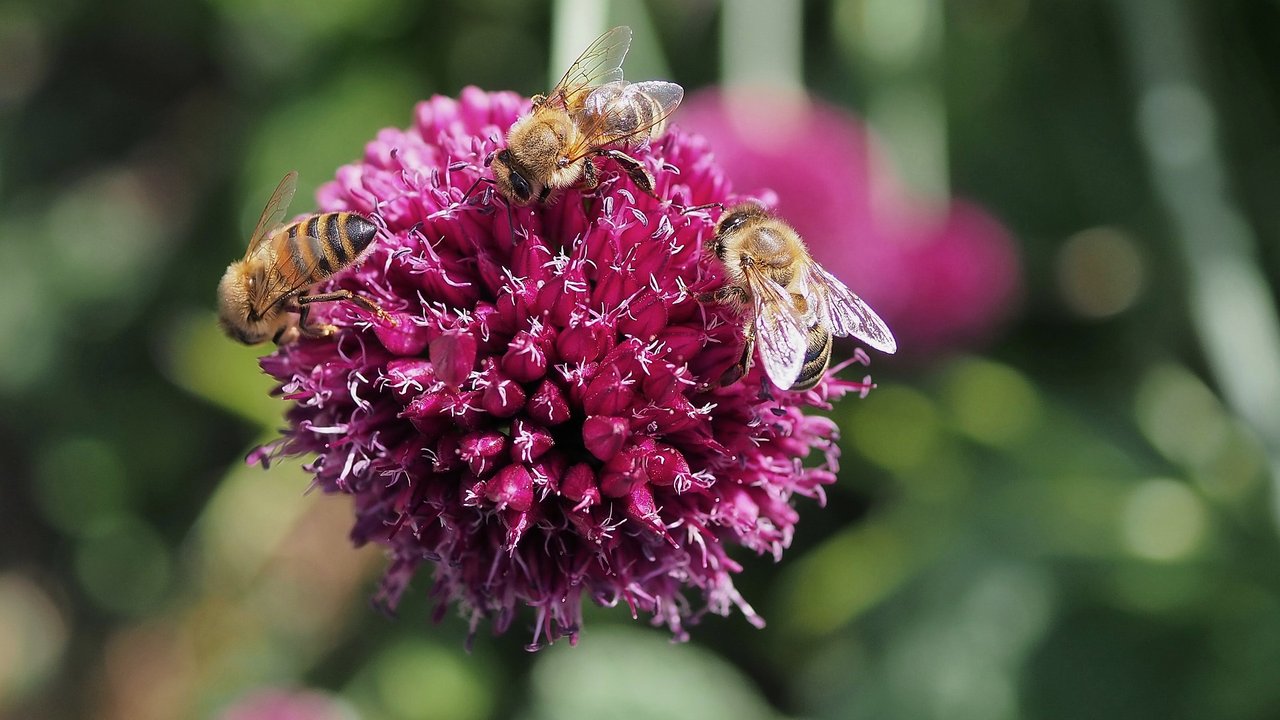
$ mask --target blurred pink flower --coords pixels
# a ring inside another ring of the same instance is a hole
[[[277,688],[264,688],[244,695],[217,716],[218,720],[355,720],[355,714],[347,705],[325,693],[312,690]]]
[[[899,357],[919,362],[946,350],[973,346],[987,340],[1010,313],[1020,294],[1020,271],[1015,244],[1001,224],[978,206],[952,201],[940,212],[908,197],[866,128],[848,112],[816,99],[786,100],[757,91],[705,90],[685,100],[675,124],[712,139],[714,155],[739,192],[756,193],[767,202],[776,201],[776,210],[803,235],[817,260],[869,303],[884,318],[899,340]]]
[[[791,541],[797,519],[795,495],[823,499],[823,486],[834,481],[838,452],[834,422],[802,410],[869,386],[829,374],[811,392],[768,391],[758,364],[742,382],[723,388],[716,382],[741,353],[741,323],[727,307],[700,303],[697,295],[722,284],[721,268],[705,247],[715,228],[711,214],[675,206],[734,202],[726,180],[701,139],[672,130],[640,156],[657,178],[660,201],[636,191],[616,167],[605,164],[602,185],[590,194],[569,190],[554,203],[514,211],[514,235],[507,211],[485,190],[460,203],[508,128],[530,105],[518,95],[467,88],[458,100],[438,96],[418,106],[413,128],[381,130],[361,162],[343,167],[319,193],[321,210],[364,212],[384,229],[364,265],[327,283],[376,299],[400,322],[394,327],[378,324],[350,303],[317,307],[316,320],[340,327],[336,337],[284,345],[261,362],[291,406],[281,453],[317,455],[310,467],[323,491],[351,495],[356,509],[355,542],[384,544],[392,557],[378,600],[393,609],[420,566],[434,567],[439,613],[457,603],[475,628],[486,617],[504,632],[524,605],[535,609],[534,643],[578,634],[583,599],[610,606],[621,602],[684,638],[684,624],[708,611],[726,615],[736,606],[757,625],[760,620],[734,587],[733,545],[778,558]],[[702,595],[701,607],[685,596],[689,589]]]

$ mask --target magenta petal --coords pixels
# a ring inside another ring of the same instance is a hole
[[[397,358],[388,362],[384,375],[388,385],[400,400],[406,402],[422,393],[436,381],[435,370],[430,362],[417,358]]]
[[[412,356],[421,353],[428,343],[428,333],[427,329],[416,324],[412,316],[402,313],[396,313],[391,315],[397,322],[393,325],[378,322],[374,327],[374,332],[384,347],[391,352],[403,356]]]
[[[567,401],[563,393],[557,384],[548,380],[542,382],[534,393],[529,398],[526,411],[530,417],[547,426],[553,426],[567,421],[570,416],[570,409]]]
[[[516,420],[512,427],[512,459],[516,461],[531,464],[552,448],[555,444],[551,435],[540,425],[523,420]]]
[[[611,349],[615,332],[598,323],[581,323],[570,326],[560,333],[556,340],[556,351],[564,362],[583,363],[595,361]]]
[[[486,483],[486,497],[502,508],[509,508],[521,513],[528,512],[532,506],[534,496],[532,478],[527,468],[523,465],[507,465],[496,475]]]
[[[447,384],[453,387],[459,387],[468,376],[475,365],[477,349],[475,337],[461,330],[447,330],[440,336],[430,342],[429,357],[438,377]]]
[[[521,382],[529,382],[541,377],[545,374],[548,364],[546,354],[529,332],[521,332],[514,337],[509,348],[502,358],[502,368],[512,378]]]
[[[666,306],[661,298],[650,289],[645,288],[629,304],[627,310],[619,320],[618,329],[622,332],[639,338],[646,342],[652,339],[667,326],[668,316]]]
[[[506,436],[498,432],[492,431],[484,431],[469,434],[460,439],[458,446],[458,455],[466,463],[473,474],[479,477],[483,477],[493,470],[506,449],[508,440]]]
[[[482,398],[482,403],[485,411],[497,417],[510,417],[523,408],[526,402],[526,395],[521,385],[511,379],[501,379],[492,382],[484,391]]]
[[[648,486],[641,483],[631,488],[624,503],[624,507],[628,518],[662,537],[674,545],[674,541],[669,535],[657,509],[654,498]]]
[[[616,455],[629,436],[628,424],[623,418],[599,416],[593,416],[586,419],[583,425],[582,437],[587,450],[598,459],[607,460]]]
[[[578,509],[599,504],[601,500],[601,495],[596,483],[596,476],[587,463],[580,463],[571,467],[566,471],[562,484],[561,490],[565,497],[576,504]]]
[[[690,475],[690,466],[684,455],[675,449],[664,445],[659,445],[645,458],[645,467],[648,477],[654,484],[664,486],[671,486]]]
[[[584,409],[589,415],[618,415],[632,403],[633,393],[622,381],[622,375],[616,364],[609,364],[602,369],[588,385],[582,401]]]

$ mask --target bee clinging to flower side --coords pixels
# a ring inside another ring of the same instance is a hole
[[[800,391],[814,387],[825,374],[830,361],[833,336],[851,336],[878,350],[893,354],[897,348],[894,336],[879,316],[862,300],[812,258],[797,231],[759,205],[748,203],[729,208],[717,224],[714,239],[714,253],[724,266],[728,284],[715,294],[716,299],[749,308],[750,318],[744,329],[745,343],[741,359],[721,381],[729,385],[749,371],[756,344],[767,375],[778,388]]]
[[[295,191],[298,173],[291,170],[281,181],[265,207],[251,236],[245,256],[228,267],[218,286],[219,321],[226,334],[237,341],[252,345],[271,339],[279,343],[295,339],[298,335],[325,336],[337,331],[331,325],[309,326],[306,319],[310,304],[348,299],[387,321],[392,321],[378,305],[347,290],[312,295],[305,292],[312,286],[359,261],[376,236],[377,228],[368,218],[353,212],[333,212],[311,215],[288,224],[281,223]],[[296,325],[292,318],[293,312],[299,315]]]
[[[601,35],[581,54],[547,96],[534,96],[532,111],[515,122],[509,130],[506,148],[493,155],[494,181],[500,194],[517,206],[546,201],[552,192],[579,184],[590,190],[599,183],[594,158],[599,155],[614,159],[640,190],[653,195],[654,179],[643,164],[623,151],[628,148],[640,148],[663,134],[667,119],[683,99],[683,87],[664,81],[624,82],[621,66],[633,35],[629,27],[618,26]]]

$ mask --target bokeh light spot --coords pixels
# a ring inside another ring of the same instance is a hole
[[[1126,547],[1137,556],[1156,561],[1173,561],[1187,556],[1201,544],[1206,531],[1207,517],[1203,502],[1184,484],[1171,479],[1158,478],[1144,481],[1131,492],[1125,503],[1122,524],[1122,536]]]
[[[1226,415],[1219,400],[1200,379],[1182,367],[1168,364],[1155,367],[1142,381],[1137,393],[1135,405],[1139,427],[1156,448],[1172,461],[1191,467],[1201,467],[1218,453],[1227,439],[1228,431]]]
[[[57,263],[58,271],[54,276],[59,294],[81,302],[90,303],[127,298],[142,298],[139,287],[158,281],[160,276],[150,271],[158,265],[163,247],[162,220],[156,208],[150,204],[142,179],[132,171],[118,170],[95,175],[60,195],[49,210],[46,227],[49,257]],[[97,321],[106,315],[101,313],[94,316]]]
[[[930,9],[928,0],[860,0],[850,4],[861,17],[861,22],[857,25],[862,31],[856,41],[867,57],[880,63],[891,66],[908,65],[922,53],[929,28]]]
[[[271,350],[272,346],[246,346],[228,340],[217,323],[216,316],[210,312],[189,311],[177,314],[165,329],[157,349],[160,356],[157,363],[173,383],[202,398],[267,428],[272,427],[278,422],[282,412],[279,401],[269,394],[276,383],[258,369],[257,360],[259,356]]]
[[[9,269],[0,285],[0,338],[4,339],[0,344],[0,394],[16,394],[32,390],[57,364],[53,361],[58,348],[59,315],[52,312],[33,312],[35,300],[51,298],[48,279],[42,271],[41,250],[33,246],[28,237],[30,218],[20,217],[0,218],[0,267]]]
[[[977,358],[958,360],[949,372],[943,391],[944,400],[959,429],[973,439],[992,445],[1006,445],[1025,437],[1038,423],[1042,411],[1040,399],[1033,385],[1018,371],[1008,366]]]
[[[851,438],[856,449],[872,461],[893,470],[906,470],[921,465],[937,447],[940,429],[937,410],[932,401],[917,391],[901,386],[876,388],[863,402],[851,405],[854,411],[849,424]]]
[[[105,609],[122,614],[144,613],[154,609],[169,585],[171,573],[169,549],[156,531],[139,519],[121,516],[92,528],[76,549],[75,572],[82,586],[95,602]]]
[[[381,707],[389,717],[399,720],[469,720],[490,716],[493,695],[476,674],[476,664],[465,660],[454,651],[423,642],[405,642],[393,646],[375,660],[372,668],[374,684]]]
[[[780,615],[785,626],[810,637],[817,637],[836,630],[879,601],[901,582],[909,568],[909,544],[893,525],[881,520],[869,520],[858,526],[841,532],[784,569],[783,581],[778,584]]]
[[[960,30],[988,38],[1000,39],[1018,29],[1026,20],[1029,8],[1029,0],[954,0],[949,3],[949,20],[953,19]]]
[[[1074,312],[1085,317],[1102,318],[1118,314],[1132,306],[1141,293],[1145,273],[1143,261],[1132,238],[1115,228],[1100,227],[1084,230],[1068,238],[1058,253],[1056,260],[1056,272],[1059,292],[1067,306]]]
[[[260,468],[237,462],[219,485],[196,524],[197,536],[203,557],[208,564],[203,573],[213,581],[233,586],[246,586],[257,575],[293,525],[315,498],[303,494],[307,481],[297,461],[284,460],[273,464],[269,475]]]
[[[1187,166],[1200,161],[1211,154],[1215,124],[1213,110],[1208,98],[1194,85],[1182,82],[1164,82],[1151,85],[1139,99],[1139,126],[1152,152],[1163,164],[1176,167]]]
[[[34,495],[46,519],[65,533],[81,535],[121,515],[126,509],[127,493],[124,470],[120,457],[112,446],[97,438],[75,437],[49,442],[40,448],[36,461]]]
[[[700,720],[763,720],[776,715],[749,680],[728,661],[703,648],[692,644],[673,647],[666,637],[640,630],[611,628],[594,631],[577,648],[560,643],[540,653],[533,668],[531,686],[534,695],[529,715],[537,720],[560,720],[564,718],[627,718],[631,720],[667,720],[675,718],[696,718]]]
[[[14,573],[0,575],[0,712],[40,685],[48,677],[61,658],[68,636],[66,621],[49,596],[27,577]]]

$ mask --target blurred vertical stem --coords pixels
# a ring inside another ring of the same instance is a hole
[[[797,0],[727,0],[723,3],[721,53],[721,84],[730,89],[751,86],[800,94],[803,89],[802,66],[802,4]]]
[[[547,88],[551,88],[560,80],[565,71],[577,58],[585,48],[606,29],[609,2],[605,0],[556,0],[553,7],[552,24],[551,60],[548,70]]]
[[[1211,369],[1228,403],[1259,433],[1267,450],[1272,473],[1272,513],[1280,522],[1280,402],[1280,332],[1267,281],[1258,268],[1254,233],[1228,193],[1225,165],[1216,141],[1216,117],[1195,56],[1194,25],[1185,0],[1121,0],[1118,4],[1132,77],[1137,93],[1136,121],[1152,178],[1186,260],[1191,316]]]
[[[943,0],[839,0],[834,7],[833,29],[836,39],[865,81],[867,89],[866,113],[869,123],[884,142],[895,167],[916,194],[942,208],[949,195],[949,177],[947,139],[947,120],[940,75],[944,24]]]

